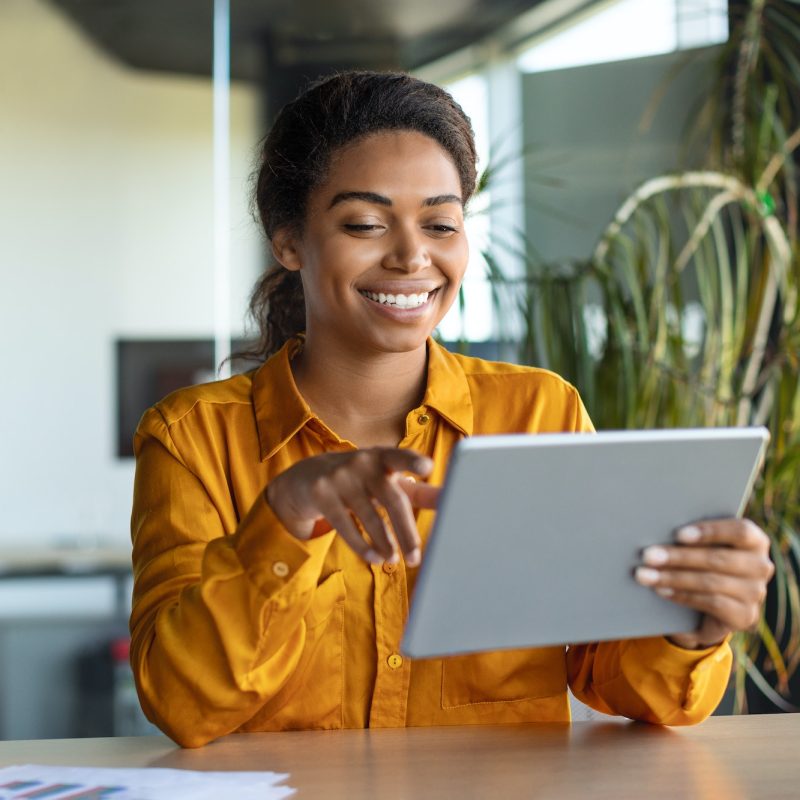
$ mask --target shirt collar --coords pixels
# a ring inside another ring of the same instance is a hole
[[[261,461],[268,459],[282,447],[310,420],[316,418],[303,398],[296,386],[289,362],[302,346],[302,338],[296,337],[287,341],[282,348],[257,369],[253,377],[253,401],[259,437]]]
[[[302,337],[296,337],[286,342],[282,348],[257,369],[253,376],[253,401],[259,439],[261,461],[266,460],[275,454],[311,420],[317,418],[298,391],[289,363],[302,346]],[[473,408],[468,382],[459,359],[433,340],[429,338],[427,386],[422,405],[432,408],[457,429],[467,436],[471,435],[473,428]]]
[[[470,436],[473,431],[473,408],[470,389],[463,367],[459,358],[432,339],[428,339],[428,371],[427,386],[423,401],[423,405],[433,408],[452,425],[465,435]]]

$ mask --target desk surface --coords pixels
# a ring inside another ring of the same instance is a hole
[[[298,797],[345,798],[518,798],[691,798],[734,800],[800,798],[800,714],[712,718],[698,727],[675,729],[635,724],[580,722],[571,726],[558,724],[250,734],[232,735],[198,750],[180,750],[163,737],[0,742],[0,766],[27,763],[84,766],[166,767],[205,770],[271,770],[290,773],[288,784],[298,789]]]

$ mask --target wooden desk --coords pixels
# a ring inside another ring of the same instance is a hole
[[[726,800],[800,798],[800,714],[741,717],[715,717],[694,728],[672,729],[633,724],[582,722],[566,725],[540,725],[250,734],[231,736],[198,750],[180,750],[163,737],[0,742],[0,766],[25,763],[85,766],[155,766],[204,770],[269,770],[290,772],[289,785],[298,789],[298,796],[328,800],[370,798],[539,798],[650,798]]]

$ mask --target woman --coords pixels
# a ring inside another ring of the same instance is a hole
[[[727,519],[684,528],[677,536],[684,546],[650,548],[636,579],[667,597],[705,613],[698,631],[680,636],[411,661],[397,653],[408,605],[450,452],[463,435],[505,432],[590,431],[592,425],[574,388],[550,372],[451,355],[429,337],[456,297],[468,260],[463,210],[475,186],[475,152],[470,122],[447,93],[404,74],[346,73],[318,82],[281,112],[263,146],[254,200],[277,263],[257,285],[251,306],[261,326],[263,365],[249,374],[177,392],[145,413],[136,435],[137,469],[132,523],[135,583],[131,622],[133,667],[145,713],[179,744],[195,747],[233,731],[569,720],[567,685],[581,700],[602,711],[665,724],[695,724],[713,711],[725,688],[731,664],[728,633],[755,623],[771,570],[766,536],[751,523]]]

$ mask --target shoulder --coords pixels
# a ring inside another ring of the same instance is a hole
[[[546,369],[503,362],[486,360],[453,353],[451,357],[459,364],[469,384],[479,390],[483,388],[497,389],[503,387],[516,391],[535,393],[546,392],[558,396],[577,398],[578,393],[574,386],[558,374]]]
[[[220,409],[226,406],[233,407],[252,404],[252,371],[223,380],[191,386],[175,391],[155,405],[168,424],[173,424],[183,419],[194,411],[212,408]]]
[[[456,359],[467,377],[500,376],[512,380],[529,380],[549,382],[553,381],[565,386],[572,386],[567,381],[556,373],[543,368],[500,361],[495,361],[454,353],[450,353],[451,358]]]
[[[547,369],[482,359],[455,354],[449,354],[453,364],[457,364],[466,379],[473,408],[474,433],[587,431],[594,429],[576,388],[561,376]]]
[[[252,408],[252,371],[223,380],[196,385],[180,389],[168,395],[145,412],[139,424],[138,435],[146,434],[155,435],[159,438],[170,435],[170,431],[176,427],[182,428],[203,425],[202,421],[212,417],[218,419],[248,409]]]

